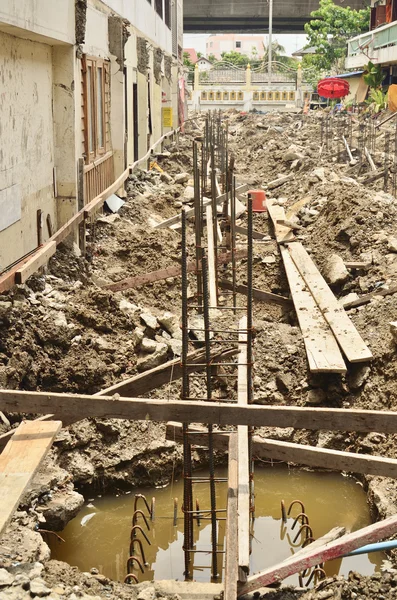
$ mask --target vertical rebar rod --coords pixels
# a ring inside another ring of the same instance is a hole
[[[232,284],[233,302],[233,306],[235,309],[237,305],[236,282],[237,284],[236,261],[236,179],[233,175],[232,184],[231,196],[230,209],[230,230],[231,242],[232,264]],[[236,311],[233,312],[236,314]]]
[[[389,175],[389,163],[390,141],[390,134],[388,131],[385,135],[384,159],[384,190],[386,193],[388,189]]]
[[[201,206],[200,181],[198,163],[198,147],[197,142],[193,142],[193,147],[194,191],[194,203],[195,225],[196,264],[197,294],[197,305],[202,306],[202,265],[201,261],[202,255],[202,217]]]
[[[248,404],[253,404],[253,207],[251,195],[248,195],[247,205],[248,213],[247,231],[248,235],[247,248],[247,336],[247,400]],[[250,506],[251,512],[253,515],[254,507],[253,456],[252,445],[253,429],[251,426],[248,431],[249,456],[250,476],[249,486],[250,498]]]
[[[211,515],[211,529],[212,551],[212,578],[216,580],[219,576],[217,566],[217,530],[216,507],[215,472],[214,459],[213,432],[213,426],[208,424],[209,471],[210,477],[210,493]],[[210,331],[209,304],[208,273],[208,264],[207,257],[203,255],[202,261],[203,265],[203,296],[204,318],[205,340],[206,364],[206,374],[207,396],[209,402],[212,398],[211,358]]]
[[[188,423],[183,423],[183,455],[184,499],[183,503],[184,509],[184,541],[185,579],[192,579],[191,568],[191,557],[188,549],[192,549],[193,539],[192,498],[191,446],[188,434]],[[188,300],[187,296],[188,284],[187,261],[186,217],[185,209],[182,213],[182,319],[182,399],[189,398],[190,392],[189,387],[189,377],[187,364],[188,346]]]

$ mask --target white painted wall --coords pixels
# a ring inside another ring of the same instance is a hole
[[[38,209],[43,210],[45,219],[49,213],[53,223],[56,224],[55,204],[53,190],[54,143],[53,139],[52,90],[53,85],[52,68],[52,48],[48,45],[19,38],[0,32],[0,70],[3,80],[2,91],[0,95],[0,191],[8,195],[8,202],[14,202],[13,213],[17,214],[20,209],[20,219],[0,232],[0,267],[5,267],[37,246],[37,233],[36,214]],[[0,231],[3,216],[0,212]],[[46,226],[42,232],[46,233]]]
[[[109,58],[108,29],[108,14],[105,7],[100,11],[100,3],[95,7],[89,3],[87,7],[86,20],[86,31],[85,42],[83,46],[83,52],[88,55],[100,58]]]
[[[30,40],[35,39],[35,35],[48,37],[48,43],[58,42],[73,44],[75,40],[75,13],[74,0],[0,0],[0,30],[23,37],[24,33]],[[14,28],[20,29],[20,32],[15,32]]]
[[[121,16],[129,20],[132,25],[139,30],[142,34],[148,38],[161,48],[171,54],[172,50],[172,41],[171,30],[165,24],[164,20],[159,17],[154,7],[154,3],[150,4],[147,0],[104,0],[104,3]]]

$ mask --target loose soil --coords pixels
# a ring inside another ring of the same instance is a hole
[[[170,312],[180,321],[181,283],[178,276],[120,293],[102,289],[103,285],[166,267],[180,265],[180,234],[170,229],[153,229],[154,224],[178,213],[192,170],[192,140],[201,134],[203,117],[198,114],[178,143],[156,158],[161,170],[135,172],[127,186],[128,199],[117,215],[104,214],[89,226],[86,258],[73,244],[61,246],[50,262],[47,274],[37,275],[0,297],[0,386],[11,389],[75,392],[92,394],[178,354],[181,333],[162,324],[164,313]],[[365,165],[350,166],[343,154],[326,153],[320,139],[321,114],[242,114],[232,111],[224,114],[229,123],[230,141],[229,152],[235,154],[237,183],[259,188],[286,174],[294,175],[286,184],[266,192],[289,210],[300,200],[301,208],[291,216],[301,227],[298,236],[322,270],[332,253],[347,261],[368,262],[365,268],[350,270],[345,282],[332,287],[338,299],[353,293],[360,295],[393,285],[397,272],[397,241],[394,237],[397,206],[396,197],[383,191],[383,178],[366,185],[360,182],[370,171]],[[83,574],[68,565],[51,560],[45,536],[36,529],[59,530],[76,515],[83,501],[81,492],[122,491],[141,484],[161,485],[168,482],[173,472],[182,470],[181,446],[165,439],[165,424],[104,419],[86,419],[61,430],[46,461],[0,542],[0,580],[0,598],[31,598],[28,580],[41,578],[52,591],[48,598],[136,598],[140,589],[112,582],[95,572]],[[390,295],[348,312],[375,357],[370,364],[350,366],[346,376],[309,374],[303,340],[294,312],[269,304],[255,303],[255,401],[266,404],[397,410],[395,343],[389,325],[397,316],[397,295]],[[368,578],[352,573],[347,581],[336,578],[321,583],[316,590],[276,590],[265,597],[274,600],[344,598],[394,598],[397,584],[396,564],[392,553],[383,573]],[[257,432],[264,436],[328,448],[397,458],[395,435],[321,432],[264,428]],[[267,216],[256,214],[253,227],[271,237],[263,244],[254,244],[254,281],[257,288],[289,296],[288,286]],[[397,486],[393,479],[361,477],[375,519],[395,514],[397,506]],[[179,397],[179,381],[150,393],[150,397]],[[22,415],[8,413],[0,423],[0,434],[18,426]],[[379,170],[384,167],[384,132],[382,128],[373,157]],[[219,384],[215,394],[220,398],[236,393]],[[238,281],[245,283],[245,261],[240,261]],[[12,587],[1,583],[5,572],[14,578]],[[205,462],[205,451],[195,454],[196,463]],[[189,253],[193,258],[194,238],[189,235]],[[182,184],[174,180],[180,173],[188,173]],[[194,278],[190,278],[190,289],[194,291]]]

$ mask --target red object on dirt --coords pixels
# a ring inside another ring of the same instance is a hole
[[[338,78],[331,77],[319,81],[317,88],[318,94],[323,97],[332,99],[336,98],[340,98],[344,97],[349,94],[349,85],[348,81]]]
[[[264,191],[262,190],[252,190],[248,191],[248,193],[252,198],[252,208],[253,212],[265,212],[267,211],[266,202],[266,195]]]

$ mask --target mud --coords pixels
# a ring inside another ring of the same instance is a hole
[[[176,183],[175,175],[192,172],[191,145],[202,119],[199,115],[177,145],[171,145],[155,160],[163,171],[135,172],[128,184],[129,199],[117,215],[104,215],[90,228],[87,257],[83,259],[75,249],[60,248],[50,262],[48,274],[34,277],[0,297],[0,385],[7,388],[93,393],[137,373],[148,358],[141,348],[142,336],[165,347],[160,359],[164,361],[173,358],[175,345],[162,325],[152,329],[140,318],[143,313],[158,317],[168,310],[180,319],[180,279],[174,278],[122,292],[105,291],[99,286],[157,269],[180,264],[180,236],[169,229],[151,230],[154,223],[178,213],[186,184]],[[306,204],[293,216],[302,227],[298,235],[322,270],[329,254],[337,254],[345,260],[369,262],[367,268],[350,270],[346,282],[333,287],[338,298],[351,293],[363,294],[392,284],[396,277],[397,254],[393,239],[397,200],[382,191],[382,179],[364,187],[358,180],[358,173],[347,164],[319,157],[320,117],[283,114],[242,115],[232,111],[228,113],[231,152],[236,156],[236,179],[253,187],[264,185],[282,175],[293,173],[294,179],[267,193],[285,204],[287,211],[298,201],[306,199]],[[72,598],[74,584],[84,593],[111,598],[134,597],[134,592],[113,582],[103,583],[49,558],[48,547],[35,529],[61,529],[83,502],[78,492],[116,490],[122,491],[139,484],[163,485],[175,470],[181,469],[181,448],[165,440],[163,424],[88,419],[63,429],[36,481],[0,542],[0,566],[11,570],[13,562],[46,564],[41,576],[51,588],[61,583]],[[396,346],[388,322],[396,320],[397,295],[390,295],[348,312],[375,357],[369,365],[351,366],[346,376],[309,374],[303,340],[293,311],[255,302],[256,356],[254,387],[256,400],[264,404],[315,405],[319,406],[396,409]],[[396,458],[396,435],[387,435],[263,429],[261,435],[324,447]],[[393,552],[386,573],[368,578],[353,574],[348,581],[330,580],[318,592],[276,591],[273,598],[392,598],[397,581]],[[289,296],[289,290],[274,240],[255,247],[255,287]],[[396,514],[397,487],[394,481],[366,476],[363,480],[374,518]],[[151,393],[152,397],[178,397],[180,387],[178,382]],[[270,235],[269,224],[265,216],[255,215],[254,227]],[[300,156],[297,163],[284,160],[292,145]],[[139,51],[141,72],[147,68],[147,48]],[[7,413],[12,428],[16,427],[22,416]],[[195,455],[196,463],[205,462],[205,453]],[[0,434],[7,431],[8,425],[0,420]]]

